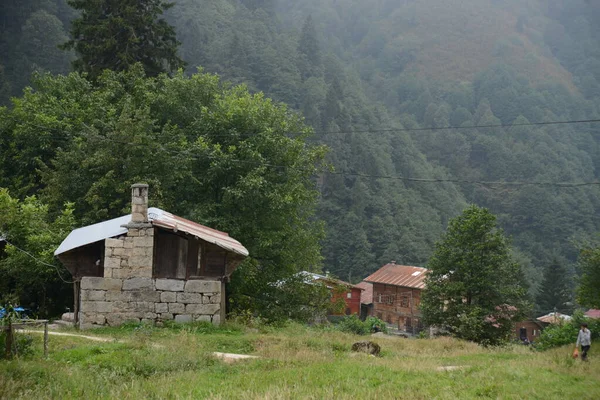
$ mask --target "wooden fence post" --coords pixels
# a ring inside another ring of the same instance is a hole
[[[6,331],[5,354],[6,358],[8,359],[12,358],[13,340],[12,323],[9,318],[8,323],[8,325]]]
[[[47,358],[48,356],[48,321],[45,321],[44,324],[44,357]]]

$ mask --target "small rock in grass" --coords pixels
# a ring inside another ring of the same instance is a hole
[[[357,352],[363,352],[371,355],[378,356],[381,350],[380,346],[376,343],[369,341],[360,341],[362,342],[357,342],[352,345],[352,351]]]

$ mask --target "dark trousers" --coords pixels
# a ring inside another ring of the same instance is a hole
[[[582,352],[581,357],[582,361],[586,361],[587,359],[587,352],[589,351],[590,347],[590,345],[584,346],[582,344],[581,349]]]

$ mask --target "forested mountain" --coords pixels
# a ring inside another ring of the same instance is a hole
[[[525,266],[534,291],[544,266],[557,259],[573,274],[577,251],[574,243],[590,239],[600,230],[600,186],[561,187],[552,185],[480,184],[467,182],[591,182],[600,179],[600,124],[527,125],[538,122],[600,119],[600,2],[579,0],[178,0],[166,15],[181,42],[180,55],[192,73],[198,66],[235,84],[242,83],[300,111],[316,132],[312,140],[329,146],[328,161],[335,169],[316,178],[320,191],[319,217],[327,224],[323,245],[324,269],[355,282],[391,260],[424,266],[448,222],[470,202],[490,208],[513,241],[519,259]],[[68,25],[75,14],[62,0],[10,0],[0,4],[0,98],[4,103],[28,84],[30,72],[38,68],[60,74],[68,71],[71,55],[55,47],[67,41]],[[514,125],[506,128],[467,128],[480,125]],[[451,126],[463,129],[432,129]],[[432,180],[424,182],[404,178]]]

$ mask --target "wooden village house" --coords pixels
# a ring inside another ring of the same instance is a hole
[[[249,253],[245,247],[226,233],[212,229],[157,208],[148,208],[148,185],[136,184],[132,186],[132,214],[73,230],[54,253],[74,277],[74,311],[75,323],[82,328],[100,325],[119,325],[127,320],[156,322],[172,319],[179,322],[208,321],[217,324],[224,320],[226,299],[225,284],[234,270]]]
[[[350,315],[354,314],[359,315],[361,308],[361,293],[363,289],[357,285],[352,284],[332,277],[305,271],[302,271],[301,274],[312,282],[319,282],[325,285],[331,291],[331,302],[335,304],[343,297],[345,306],[343,312],[332,314],[333,315]]]
[[[398,265],[393,262],[382,267],[363,281],[373,284],[372,295],[372,314],[390,325],[394,325],[399,330],[414,334],[420,332],[422,328],[422,315],[419,308],[422,288],[425,286],[424,281],[427,269],[419,267]]]

